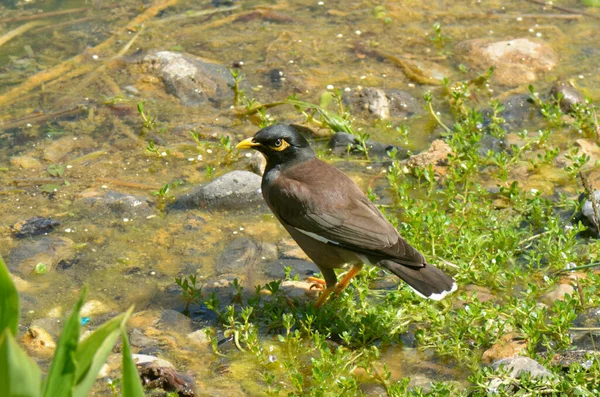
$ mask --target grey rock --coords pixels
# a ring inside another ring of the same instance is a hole
[[[593,205],[591,200],[585,199],[584,203],[581,210],[580,218],[585,225],[588,226],[588,231],[593,235],[598,236],[598,231],[595,225],[594,220],[595,217],[594,212]],[[600,190],[595,190],[593,194],[594,194],[594,198],[599,207],[600,205]],[[597,220],[600,222],[600,219]]]
[[[68,238],[52,236],[43,236],[38,238],[24,240],[10,251],[7,260],[11,270],[22,276],[32,273],[38,263],[42,263],[46,265],[47,271],[55,270],[58,264],[62,261],[70,262],[75,256],[74,242]]]
[[[134,328],[129,335],[129,340],[131,345],[140,348],[145,348],[155,346],[157,345],[157,341],[155,339],[147,337],[144,333],[140,328]]]
[[[249,163],[251,171],[256,174],[262,176],[264,173],[266,166],[266,159],[264,155],[257,151],[253,151],[250,157],[250,161]]]
[[[340,156],[348,153],[348,148],[350,148],[350,154],[357,154],[361,153],[357,148],[359,144],[355,137],[350,134],[342,132],[336,132],[331,139],[329,145],[332,150],[336,155]],[[399,146],[368,140],[366,143],[369,155],[377,157],[384,157],[389,155],[387,154],[395,148],[397,151],[397,158],[403,158],[407,157],[407,150]]]
[[[164,330],[175,331],[184,334],[190,333],[192,329],[191,319],[183,314],[174,310],[167,309],[162,311],[158,324],[158,328]]]
[[[585,329],[591,329],[591,331],[572,331],[571,334],[573,342],[573,345],[585,350],[597,350],[597,342],[600,338],[600,310],[599,306],[594,308],[590,308],[580,313],[574,321],[574,327],[577,327]]]
[[[226,174],[214,180],[207,184],[201,186],[192,191],[177,198],[170,207],[174,209],[194,209],[198,208],[219,209],[247,209],[251,206],[258,206],[264,203],[261,192],[261,177],[251,172],[245,171],[237,170]]]
[[[406,91],[396,90],[387,90],[369,87],[361,87],[349,92],[345,93],[343,99],[345,103],[351,107],[353,111],[358,112],[365,111],[379,119],[384,120],[391,118],[406,118],[416,113],[420,107],[416,99]]]
[[[132,354],[132,357],[137,366],[142,366],[150,364],[154,364],[160,367],[175,368],[173,364],[168,361],[154,356],[139,354]]]
[[[216,267],[216,272],[218,275],[227,274],[241,274],[246,269],[255,265],[260,259],[260,246],[252,240],[245,237],[240,237],[228,244],[222,252],[217,260]]]
[[[187,333],[187,338],[191,341],[197,344],[202,345],[206,345],[210,344],[210,340],[207,335],[206,333],[206,329],[200,329],[188,334]]]
[[[285,276],[285,267],[290,267],[292,270],[290,276],[293,277],[298,276],[300,280],[304,280],[306,278],[314,275],[318,270],[315,264],[310,262],[298,259],[280,259],[266,263],[264,267],[264,272],[266,276],[277,279],[283,279]]]
[[[543,366],[533,359],[526,357],[512,357],[498,360],[491,364],[492,368],[497,371],[501,366],[506,372],[507,370],[509,376],[514,379],[518,379],[523,373],[528,373],[531,378],[546,377],[554,377],[553,373],[549,371]],[[493,391],[504,385],[512,385],[511,388],[517,388],[517,384],[505,378],[501,379],[497,378],[491,380],[488,384],[488,390]]]
[[[34,236],[42,234],[51,232],[54,228],[60,225],[60,222],[52,219],[40,217],[34,217],[24,221],[13,225],[13,229],[16,233],[16,237],[20,238]]]
[[[189,54],[166,51],[158,51],[146,55],[142,60],[158,71],[165,85],[167,92],[179,98],[182,104],[189,106],[197,106],[209,103],[217,104],[233,98],[233,94],[230,88],[234,83],[230,73],[226,67],[208,62]]]
[[[113,215],[130,218],[141,217],[145,217],[149,215],[153,212],[150,207],[148,197],[126,194],[110,190],[106,192],[95,192],[89,193],[77,202],[82,206],[82,211],[91,210],[93,216],[100,216]]]
[[[509,128],[519,128],[525,125],[529,122],[533,122],[536,118],[540,116],[540,113],[536,106],[531,103],[528,95],[520,94],[522,95],[516,95],[509,98],[503,102],[504,110],[501,115],[505,119],[505,123],[504,127]]]
[[[36,319],[31,323],[30,327],[38,327],[43,329],[47,331],[47,333],[51,335],[56,341],[61,334],[64,324],[60,319],[51,317],[45,317],[47,318]]]
[[[585,96],[572,85],[567,82],[562,81],[555,82],[550,91],[550,96],[556,99],[560,99],[559,104],[562,111],[567,112],[573,111],[575,106],[579,104],[585,104],[586,101]]]
[[[553,376],[553,374],[535,360],[528,357],[519,357],[506,358],[498,360],[490,365],[497,371],[500,367],[504,367],[512,377],[518,377],[525,372],[529,373],[531,377],[536,377]]]

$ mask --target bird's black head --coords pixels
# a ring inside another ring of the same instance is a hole
[[[264,154],[267,160],[267,168],[271,168],[278,165],[289,165],[310,159],[315,157],[315,153],[307,141],[293,126],[287,125],[272,125],[257,132],[254,136],[239,143],[236,148],[251,148],[259,151]]]

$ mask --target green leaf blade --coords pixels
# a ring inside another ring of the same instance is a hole
[[[126,323],[132,312],[133,308],[126,313],[120,315],[106,322],[79,344],[75,356],[77,364],[77,369],[75,375],[75,386],[73,392],[73,397],[86,397],[94,383],[99,372],[113,348],[117,340],[121,333],[125,328]]]
[[[122,389],[121,389],[123,397],[144,397],[144,391],[138,374],[137,369],[132,357],[131,350],[126,333],[124,330],[122,333]]]
[[[0,333],[7,328],[12,332],[12,335],[16,335],[18,330],[18,324],[20,312],[20,305],[18,292],[12,280],[7,267],[1,256],[0,257]]]
[[[43,395],[46,397],[72,397],[77,364],[75,356],[79,339],[80,325],[80,317],[79,313],[85,299],[86,290],[84,289],[71,314],[66,322],[62,332],[46,379],[44,383],[44,391]]]
[[[9,330],[6,328],[0,336],[0,396],[21,397],[37,397],[41,396],[41,372],[38,366],[22,349],[17,343]]]

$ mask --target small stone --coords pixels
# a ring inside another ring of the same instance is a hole
[[[98,300],[88,300],[82,307],[80,313],[81,317],[91,317],[106,313],[110,311],[110,308],[104,303]]]
[[[137,217],[146,217],[153,213],[153,211],[149,204],[149,200],[147,197],[121,193],[113,190],[105,191],[90,190],[80,193],[76,203],[80,205],[80,213],[90,212],[89,215],[94,217],[112,215],[131,220]]]
[[[166,51],[155,51],[144,56],[143,60],[152,70],[156,70],[162,79],[167,92],[176,97],[186,106],[199,106],[207,103],[212,104],[219,103],[231,100],[233,94],[230,88],[234,83],[231,73],[224,66],[208,62],[189,54]]]
[[[210,344],[210,341],[206,334],[206,329],[200,329],[188,334],[187,333],[187,338],[196,344],[205,346]]]
[[[280,257],[284,259],[301,259],[306,261],[310,261],[309,257],[306,254],[297,244],[292,238],[288,237],[282,239],[278,244],[278,249]]]
[[[151,363],[138,364],[139,371],[143,386],[147,389],[161,389],[166,392],[172,392],[181,397],[195,397],[195,387],[193,379],[186,375],[178,373],[172,368],[161,366],[155,362]]]
[[[531,378],[549,378],[553,377],[553,374],[535,360],[527,357],[514,357],[499,360],[493,363],[492,366],[496,371],[502,366],[508,373],[508,377],[496,378],[492,379],[488,382],[487,389],[490,394],[494,394],[502,385],[509,390],[504,390],[510,395],[517,393],[519,382],[514,381],[517,379],[524,373],[528,373]]]
[[[54,163],[56,163],[73,151],[77,149],[86,149],[94,146],[95,144],[94,140],[90,137],[86,136],[82,137],[64,136],[51,143],[44,151],[43,158],[47,161]]]
[[[508,370],[509,376],[517,378],[522,374],[526,372],[532,377],[536,378],[539,377],[551,377],[554,375],[538,362],[528,357],[514,357],[512,358],[507,358],[496,361],[491,365],[495,371],[502,367],[506,370]]]
[[[251,172],[245,171],[237,170],[226,174],[182,196],[178,197],[170,207],[174,209],[192,209],[203,208],[212,209],[228,210],[256,208],[264,204],[261,192],[261,177]]]
[[[140,366],[146,364],[154,364],[160,367],[172,368],[173,369],[175,368],[173,364],[168,361],[154,356],[139,354],[132,354],[132,357],[137,366]]]
[[[25,292],[29,291],[32,287],[32,284],[29,282],[16,275],[12,274],[10,274],[12,280],[18,292]]]
[[[13,225],[12,228],[18,238],[29,237],[51,232],[54,228],[60,225],[60,222],[48,218],[38,217],[35,217],[19,222]]]
[[[59,338],[62,332],[64,325],[62,318],[48,316],[46,317],[34,320],[30,325],[30,327],[35,327],[40,328],[46,331],[50,336],[56,340]]]
[[[192,331],[191,322],[189,317],[181,313],[171,309],[167,309],[162,311],[160,319],[157,327],[163,330],[175,331],[179,333],[186,334]]]
[[[585,104],[586,100],[584,95],[576,88],[572,84],[568,82],[562,81],[555,82],[550,91],[550,95],[555,99],[560,99],[559,103],[560,107],[563,112],[570,112],[574,110],[576,105],[581,104]]]
[[[448,144],[440,139],[438,139],[433,141],[427,150],[416,155],[411,156],[406,162],[406,165],[410,168],[426,168],[430,165],[433,166],[437,176],[445,176],[446,172],[447,159],[450,154],[452,154],[452,150]]]
[[[285,276],[285,268],[287,267],[291,268],[290,278],[297,276],[302,280],[314,275],[318,270],[314,263],[297,259],[279,259],[268,263],[264,267],[264,271],[266,276],[276,279],[283,279]]]
[[[482,364],[489,364],[501,359],[514,357],[520,355],[520,353],[525,352],[527,348],[527,339],[522,335],[515,333],[509,333],[502,336],[497,343],[483,353],[482,360]]]
[[[56,347],[56,343],[50,334],[43,328],[31,325],[21,339],[21,343],[30,354],[36,357],[45,358],[51,357],[54,353]]]
[[[562,283],[555,286],[548,292],[542,296],[541,301],[550,306],[557,300],[564,300],[566,297],[566,295],[574,296],[575,291],[573,286],[569,284],[564,284]]]
[[[580,149],[578,155],[585,154],[590,157],[589,164],[595,164],[600,158],[600,148],[596,142],[588,139],[576,139],[575,143]]]
[[[12,166],[18,167],[27,170],[37,170],[42,168],[41,162],[35,158],[28,156],[15,156],[10,158],[10,162]]]
[[[252,172],[258,175],[262,176],[266,167],[266,159],[264,155],[257,151],[255,151],[251,153],[249,165]]]
[[[43,236],[32,240],[22,240],[21,243],[11,250],[8,256],[7,261],[10,265],[11,270],[16,272],[22,276],[31,274],[40,262],[45,265],[47,271],[53,271],[61,261],[71,261],[75,256],[75,245],[72,240],[64,237],[48,236]]]
[[[285,281],[281,283],[280,288],[283,294],[287,297],[292,299],[307,300],[316,299],[319,293],[319,290],[313,287],[314,284],[310,282],[300,281]]]
[[[251,239],[244,237],[240,237],[229,243],[221,253],[216,261],[215,270],[218,275],[227,274],[241,274],[248,269],[256,265],[260,259],[260,245]]]
[[[342,132],[336,132],[331,138],[329,145],[335,155],[341,156],[349,153],[352,154],[363,154],[358,148],[360,144],[358,140],[353,135]],[[406,156],[406,149],[396,145],[390,144],[386,144],[375,141],[369,140],[365,142],[369,155],[377,157],[388,157],[390,152],[396,149],[397,153],[396,155],[401,158]]]
[[[157,345],[157,340],[149,337],[145,335],[142,329],[138,328],[134,328],[129,335],[129,340],[132,346],[140,348],[145,348],[155,346]]]
[[[555,68],[558,61],[558,56],[554,50],[544,42],[534,41],[527,38],[519,38],[514,40],[496,41],[489,39],[480,39],[468,40],[460,43],[456,46],[457,50],[470,65],[481,71],[487,70],[491,66],[495,67],[492,78],[502,85],[513,86],[534,82],[537,78],[539,73],[548,72]]]

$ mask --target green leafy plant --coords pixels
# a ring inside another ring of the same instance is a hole
[[[19,301],[18,294],[4,262],[0,256],[0,395],[10,397],[34,397],[43,396],[60,397],[64,396],[83,397],[87,396],[95,381],[97,375],[120,335],[123,345],[123,356],[122,393],[124,397],[142,397],[144,393],[130,352],[125,330],[125,324],[133,309],[106,322],[84,339],[80,340],[81,317],[79,313],[85,299],[85,288],[66,321],[47,375],[43,381],[40,369],[15,341],[19,314]]]

